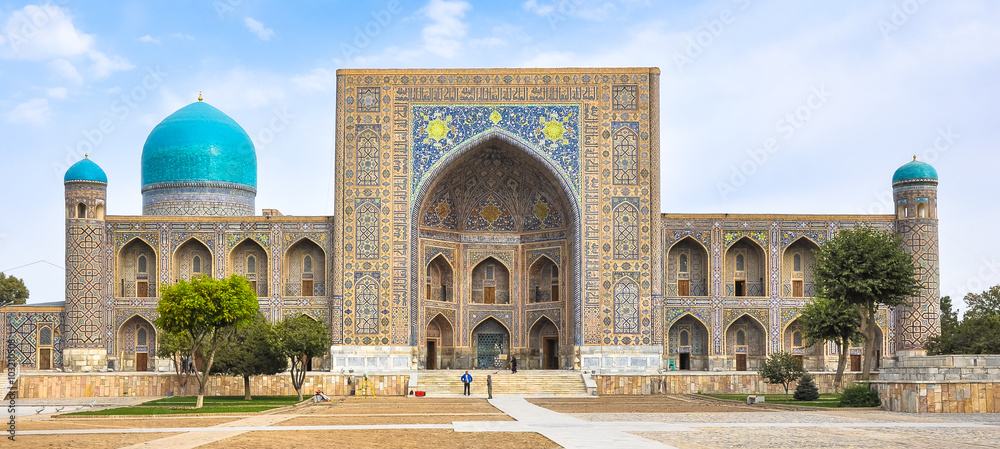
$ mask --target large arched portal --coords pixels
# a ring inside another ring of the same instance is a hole
[[[424,289],[416,294],[415,310],[421,323],[446,310],[456,316],[454,335],[472,336],[473,327],[484,317],[493,315],[510,328],[509,345],[503,345],[503,356],[529,360],[532,355],[529,332],[540,314],[550,317],[556,343],[579,341],[575,284],[579,278],[579,249],[577,245],[579,214],[575,195],[564,178],[547,158],[508,139],[498,137],[454,150],[420,187],[414,199],[413,218],[416,243],[414,266],[426,268],[418,271],[414,284]],[[455,341],[455,368],[470,368],[479,365],[478,341],[464,337]],[[572,351],[561,351],[566,360],[550,360],[550,366],[573,366]],[[453,286],[439,287],[448,272],[444,267],[452,267]],[[425,335],[414,335],[414,344],[425,346],[430,339]],[[429,328],[421,328],[414,331],[426,333]]]

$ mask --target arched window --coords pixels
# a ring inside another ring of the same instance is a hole
[[[46,326],[41,328],[39,332],[38,341],[40,346],[52,346],[52,331],[50,327]]]
[[[200,274],[202,271],[202,261],[200,256],[196,255],[194,255],[192,259],[192,271],[193,275],[195,273]]]
[[[686,329],[680,331],[679,336],[679,342],[680,346],[689,346],[690,344],[690,338],[689,331]]]
[[[303,259],[302,268],[303,273],[312,273],[313,271],[313,261],[311,256],[309,255],[305,255]]]
[[[145,255],[140,255],[137,260],[137,272],[141,274],[148,274],[147,259]]]
[[[86,212],[87,208],[85,204],[81,202],[77,204],[77,213],[76,218],[86,218]]]
[[[255,256],[251,255],[247,258],[246,268],[247,266],[246,271],[248,274],[255,274],[256,272],[256,260]]]
[[[744,330],[741,329],[736,332],[736,345],[739,346],[745,346],[746,344],[746,334]]]
[[[146,346],[148,341],[147,331],[145,327],[141,327],[137,330],[136,337],[136,346]]]
[[[917,217],[920,218],[928,218],[928,204],[925,202],[918,202],[917,207]]]
[[[687,254],[681,254],[679,258],[679,267],[678,271],[681,273],[687,273],[688,271],[688,258]]]
[[[738,254],[736,257],[736,271],[745,271],[745,259],[743,255],[744,254]]]
[[[793,271],[797,272],[801,272],[802,271],[801,260],[801,255],[797,253],[793,255]]]
[[[488,280],[494,280],[495,278],[494,264],[489,264],[484,268],[486,268],[485,273],[485,278]]]
[[[798,330],[797,330],[792,333],[792,346],[797,348],[798,347],[802,347],[803,343],[802,332]]]
[[[557,265],[553,264],[551,267],[551,275],[553,278],[557,278],[559,275],[559,270]],[[558,279],[553,279],[553,283],[554,282],[558,281],[556,280]]]

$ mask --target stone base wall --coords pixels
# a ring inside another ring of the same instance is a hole
[[[878,389],[884,410],[914,413],[1000,413],[1000,382],[984,383],[931,383],[914,382],[910,383],[878,383]]]
[[[81,373],[96,372],[107,369],[107,350],[102,348],[91,349],[79,348],[68,349],[63,349],[63,363],[62,367],[72,372]]]
[[[598,395],[638,395],[704,393],[709,394],[784,394],[784,386],[768,384],[756,373],[742,372],[733,373],[679,374],[630,376],[626,375],[594,375]],[[820,393],[835,393],[834,383],[835,373],[810,373]],[[844,385],[848,386],[862,380],[861,373],[844,373],[843,378]],[[797,384],[793,382],[790,386],[789,393],[793,391]]]
[[[19,398],[28,398],[130,397],[153,396],[166,396],[171,392],[175,395],[197,395],[198,383],[194,377],[189,378],[184,393],[177,383],[175,374],[155,373],[60,374],[26,374],[22,372],[18,385]],[[331,396],[349,395],[354,389],[358,376],[322,374],[306,375],[302,389],[304,396],[311,396],[318,389]],[[251,378],[251,395],[296,395],[289,373],[272,376],[258,376]],[[407,394],[408,375],[369,375],[376,395],[399,396]],[[227,376],[211,376],[205,392],[209,396],[242,396],[244,392],[243,377]]]

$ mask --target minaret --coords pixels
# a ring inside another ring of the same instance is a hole
[[[893,196],[896,207],[896,232],[902,237],[904,248],[913,257],[917,277],[922,285],[919,295],[907,299],[907,305],[896,308],[896,355],[925,355],[924,344],[928,337],[940,334],[940,306],[937,191],[938,179],[936,170],[929,164],[918,161],[914,155],[913,160],[897,169],[893,177]]]
[[[106,300],[104,286],[108,280],[103,277],[105,248],[104,233],[104,219],[106,204],[107,176],[101,168],[86,157],[82,160],[71,166],[64,176],[66,221],[66,285],[63,362],[63,367],[75,372],[95,371],[107,366],[107,351],[104,345],[102,306]]]

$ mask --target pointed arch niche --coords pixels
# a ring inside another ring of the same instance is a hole
[[[437,314],[428,324],[426,328],[425,356],[424,365],[425,369],[449,369],[453,367],[455,343],[454,329],[451,323],[441,314]]]
[[[173,260],[173,276],[175,280],[187,280],[204,275],[212,276],[212,262],[213,258],[210,249],[202,242],[194,238],[190,238],[175,250]]]
[[[453,302],[455,299],[455,288],[454,271],[451,265],[443,254],[437,254],[428,264],[425,271],[425,282],[424,299],[430,301]]]
[[[708,252],[699,242],[688,236],[675,243],[670,249],[666,266],[667,296],[675,297],[696,296],[708,296]]]
[[[155,250],[147,243],[141,239],[135,238],[120,249],[118,253],[116,274],[117,280],[115,287],[116,297],[157,297],[157,259]]]
[[[543,316],[536,321],[529,330],[528,337],[528,346],[529,350],[524,367],[530,369],[543,369],[550,370],[559,369],[560,365],[560,358],[559,331],[555,324],[548,318]]]
[[[138,315],[134,315],[120,326],[118,330],[117,340],[119,360],[123,371],[153,371],[155,367],[156,339],[156,331],[154,326],[144,318]]]
[[[471,272],[471,302],[479,304],[511,304],[510,279],[510,272],[504,264],[492,257],[487,257],[473,268]]]
[[[561,300],[560,293],[562,290],[560,280],[560,271],[559,266],[548,257],[543,255],[539,257],[529,268],[528,273],[528,279],[527,302],[536,303],[552,302]]]
[[[290,246],[286,252],[283,265],[283,272],[285,291],[285,295],[298,297],[325,296],[326,286],[325,278],[326,272],[326,255],[322,248],[310,239],[304,238]]]
[[[759,322],[747,315],[743,315],[729,325],[725,333],[726,351],[731,363],[730,368],[739,371],[755,371],[759,369],[766,358],[767,337],[764,326]]]
[[[801,237],[786,248],[781,261],[781,296],[799,298],[815,296],[815,289],[813,273],[813,268],[815,264],[815,251],[819,251],[819,246],[811,240]]]
[[[230,253],[229,262],[230,274],[234,274],[242,276],[248,280],[258,297],[264,297],[268,295],[268,257],[267,253],[259,243],[252,239],[248,238],[239,243]]]
[[[767,261],[763,248],[757,243],[746,236],[731,245],[726,251],[724,270],[725,282],[725,296],[744,296],[763,297],[767,296]]]
[[[704,323],[688,314],[674,322],[668,330],[668,353],[670,360],[674,360],[676,369],[681,370],[707,370],[709,366],[709,359],[708,330]]]

